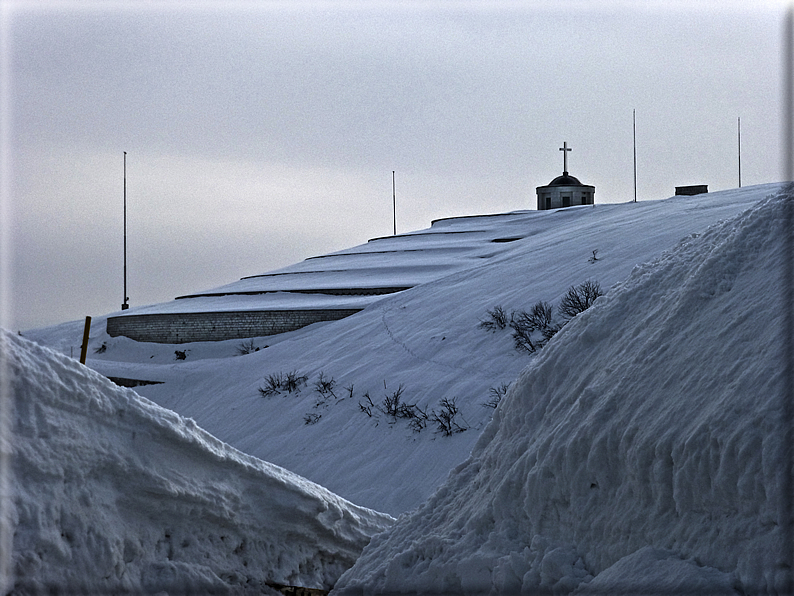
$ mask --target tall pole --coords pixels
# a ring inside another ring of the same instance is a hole
[[[633,111],[633,159],[634,181],[634,202],[637,202],[637,169],[636,146],[636,108]]]
[[[794,107],[794,72],[794,6],[789,6],[786,15],[784,49],[784,61],[785,71],[783,75],[783,103],[785,110],[783,121],[784,130],[783,135],[784,142],[783,151],[783,182],[794,182],[794,115],[792,111]]]
[[[393,171],[393,220],[394,224],[393,233],[396,237],[396,198],[395,175],[395,171]]]
[[[124,152],[123,169],[123,250],[123,265],[124,287],[124,299],[120,309],[125,310],[129,308],[127,292],[127,235],[126,212],[126,151]]]
[[[741,178],[741,127],[740,116],[737,120],[738,130],[738,171],[739,189],[742,185]]]
[[[782,417],[783,422],[779,460],[783,462],[783,480],[779,489],[781,496],[781,526],[784,530],[781,560],[789,563],[789,570],[780,585],[780,593],[790,593],[794,592],[794,578],[791,571],[790,563],[794,558],[794,538],[791,528],[794,511],[792,465],[794,458],[791,447],[794,430],[794,342],[790,341],[794,333],[794,310],[792,306],[794,299],[794,237],[794,216],[791,197],[794,174],[794,6],[789,5],[784,22],[783,99],[784,117],[783,179],[788,183],[785,188],[787,196],[784,205],[784,260],[782,268],[784,273],[782,299],[782,304],[786,305],[780,342],[783,347],[784,378],[781,383]]]

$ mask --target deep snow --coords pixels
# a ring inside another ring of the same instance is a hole
[[[342,577],[333,594],[449,593],[454,594],[533,594],[540,590],[555,594],[680,593],[780,594],[791,571],[782,541],[792,534],[787,509],[791,496],[782,494],[785,468],[792,465],[782,441],[788,423],[784,414],[783,316],[789,306],[781,301],[786,233],[784,211],[794,199],[790,194],[767,200],[742,215],[689,237],[651,263],[641,266],[562,330],[522,373],[500,405],[470,456],[426,503],[372,541],[354,567]]]
[[[569,287],[592,278],[605,290],[628,277],[634,266],[652,260],[684,237],[743,211],[781,187],[774,184],[658,201],[588,206],[551,211],[523,211],[496,216],[454,218],[438,221],[428,229],[338,252],[333,259],[311,259],[293,268],[317,270],[326,261],[330,281],[341,287],[363,282],[355,253],[386,245],[395,252],[379,254],[384,272],[392,276],[407,257],[414,267],[447,265],[449,274],[398,294],[380,297],[361,313],[340,321],[316,324],[291,333],[254,340],[259,352],[237,357],[238,340],[172,346],[134,342],[125,338],[109,338],[104,331],[104,317],[94,317],[88,365],[106,376],[159,381],[163,384],[136,387],[137,392],[163,406],[195,419],[202,428],[242,451],[287,468],[360,505],[397,515],[419,506],[445,479],[450,469],[467,457],[493,411],[482,405],[490,399],[490,390],[512,382],[533,357],[515,351],[509,330],[489,334],[477,325],[496,304],[508,309],[529,309],[538,299],[556,303]],[[429,427],[420,433],[375,411],[371,419],[358,408],[367,392],[377,405],[402,385],[404,400],[427,410],[438,409],[440,400],[456,398],[467,431],[446,438]],[[79,355],[83,325],[81,321],[53,328],[28,332],[24,335],[67,354]],[[258,391],[268,375],[295,371],[310,378],[301,393],[263,398]],[[335,399],[323,399],[311,388],[321,374],[336,381]],[[216,307],[235,308],[257,297],[198,298],[215,302]],[[316,295],[266,294],[267,300],[315,301]],[[152,312],[182,307],[189,299],[141,308]],[[457,249],[462,265],[451,266],[448,256]],[[175,350],[185,351],[186,360],[175,360]],[[493,243],[494,238],[521,238],[511,242]],[[597,250],[598,261],[590,262],[593,250]],[[93,353],[105,343],[105,353]],[[364,280],[376,272],[368,268]]]
[[[88,365],[105,375],[162,382],[135,388],[137,393],[189,417],[229,445],[298,473],[357,503],[394,514],[408,512],[389,533],[377,537],[338,586],[350,592],[463,590],[510,593],[541,587],[557,593],[615,593],[628,586],[726,588],[774,592],[781,582],[779,477],[783,460],[778,455],[780,360],[780,200],[766,201],[759,210],[740,215],[782,188],[777,184],[657,201],[445,220],[399,241],[416,266],[437,264],[437,253],[422,254],[420,243],[458,243],[468,257],[445,274],[404,292],[375,299],[364,311],[341,321],[317,324],[288,334],[254,340],[259,352],[237,356],[240,341],[165,346],[106,336],[103,317],[95,317]],[[514,351],[509,330],[491,333],[477,327],[490,308],[527,309],[539,299],[557,303],[568,287],[590,278],[608,292],[533,356]],[[446,437],[429,427],[419,432],[373,408],[371,417],[361,411],[367,393],[376,405],[402,385],[404,400],[430,411],[444,398],[456,398],[465,432]],[[79,353],[82,320],[24,334],[65,354]],[[267,375],[291,370],[310,378],[299,393],[265,396],[259,394]],[[498,411],[483,406],[491,388],[514,383]],[[323,396],[312,388],[321,373],[336,380],[335,394]],[[346,283],[360,274],[335,268],[338,283]],[[487,246],[479,240],[520,236],[519,240]],[[238,297],[210,298],[230,309]],[[179,301],[145,308],[173,308]],[[185,360],[175,360],[175,350],[185,351]],[[394,260],[382,263],[393,274]]]
[[[116,385],[71,359],[6,332],[0,332],[0,344],[10,396],[12,488],[1,509],[13,532],[12,577],[0,578],[0,588],[13,588],[12,594],[43,593],[94,594],[123,593],[270,593],[265,584],[284,584],[327,589],[352,564],[371,535],[393,522],[389,517],[355,505],[290,472],[237,451],[198,428],[193,420],[184,418]]]

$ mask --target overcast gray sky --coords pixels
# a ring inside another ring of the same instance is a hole
[[[580,2],[103,2],[2,2],[2,255],[2,327],[21,330],[118,311],[123,300],[123,152],[127,151],[128,293],[132,306],[165,301],[392,233],[392,171],[396,171],[398,233],[423,228],[442,217],[535,208],[535,189],[562,172],[561,145],[568,141],[570,173],[596,188],[597,204],[633,200],[632,109],[637,113],[638,200],[666,199],[679,184],[708,184],[711,191],[738,187],[737,118],[741,117],[743,186],[781,180],[781,59],[784,1]]]

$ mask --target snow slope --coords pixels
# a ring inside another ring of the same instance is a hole
[[[394,521],[389,517],[357,506],[288,471],[239,452],[200,429],[192,419],[186,419],[116,385],[73,360],[5,331],[0,334],[6,395],[12,396],[12,476],[10,496],[2,510],[13,529],[12,577],[0,578],[0,588],[14,588],[13,593],[105,594],[110,593],[271,593],[265,583],[329,588],[354,561],[373,533],[383,530]]]
[[[240,340],[172,346],[134,342],[125,338],[109,338],[104,331],[104,317],[94,317],[88,365],[106,376],[162,382],[134,388],[140,395],[192,419],[215,436],[242,451],[291,470],[360,505],[397,515],[419,506],[444,481],[449,471],[467,457],[494,411],[482,405],[491,398],[490,390],[512,382],[535,357],[515,351],[509,329],[490,334],[477,326],[497,304],[508,310],[529,308],[540,299],[557,304],[568,288],[592,278],[605,290],[626,279],[635,266],[652,260],[684,237],[744,211],[781,188],[772,184],[658,201],[578,207],[551,211],[523,211],[495,216],[453,218],[437,221],[427,230],[372,243],[304,264],[315,272],[327,260],[334,288],[362,283],[361,269],[342,267],[360,258],[353,253],[385,247],[375,255],[392,285],[416,279],[397,275],[401,267],[448,267],[447,274],[400,293],[374,299],[365,310],[340,321],[316,324],[294,332],[255,340],[259,352],[237,356]],[[445,437],[431,424],[417,434],[405,420],[396,420],[371,407],[371,417],[361,411],[368,395],[377,407],[402,386],[402,400],[428,411],[439,410],[442,399],[456,399],[464,432]],[[65,354],[78,355],[83,326],[82,321],[24,334]],[[301,392],[263,397],[258,393],[269,375],[293,372],[309,377]],[[259,298],[247,295],[191,299],[213,301],[214,307],[232,309]],[[333,396],[322,396],[312,388],[321,375],[336,382]],[[317,300],[316,295],[286,296],[266,293],[270,300]],[[151,312],[180,307],[185,299],[150,308]],[[254,278],[234,285],[238,289],[265,282]],[[175,351],[184,351],[186,359],[177,361]],[[451,259],[454,253],[462,256],[456,266]],[[376,275],[379,270],[368,268],[366,275]]]
[[[471,454],[428,501],[371,542],[353,568],[343,575],[333,594],[449,593],[454,594],[537,594],[696,593],[781,594],[790,561],[784,561],[785,520],[784,470],[791,465],[783,445],[783,384],[782,325],[785,308],[781,289],[785,243],[784,211],[794,198],[785,194],[762,202],[752,210],[686,238],[651,263],[635,267],[629,276],[563,329],[523,371],[495,413]]]

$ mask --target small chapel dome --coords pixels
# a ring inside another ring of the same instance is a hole
[[[564,186],[581,185],[581,182],[577,178],[566,173],[562,175],[557,177],[546,186]]]
[[[595,186],[582,184],[576,177],[569,175],[567,168],[567,153],[571,151],[566,142],[559,151],[563,151],[563,174],[555,178],[547,185],[536,188],[537,196],[537,210],[555,209],[579,205],[594,205]]]

